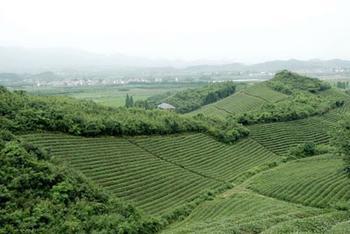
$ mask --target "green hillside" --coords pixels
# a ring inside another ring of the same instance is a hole
[[[266,150],[260,145],[250,139],[244,140],[234,145],[228,145],[218,142],[203,134],[191,134],[175,136],[123,138],[104,137],[98,138],[87,138],[58,134],[29,134],[21,137],[50,151],[55,158],[81,171],[85,175],[117,196],[127,200],[146,212],[156,215],[164,215],[204,192],[210,189],[214,190],[228,182],[237,179],[250,169],[282,160],[278,156]]]
[[[324,82],[282,70],[270,81],[248,86],[225,98],[184,115],[160,110],[147,110],[140,108],[106,108],[95,103],[60,97],[36,97],[19,91],[11,92],[0,88],[0,155],[2,171],[0,171],[0,233],[20,233],[20,227],[27,233],[43,232],[72,233],[194,233],[347,233],[350,220],[350,180],[346,172],[349,168],[350,96],[330,87]],[[294,154],[300,149],[309,154]],[[34,199],[31,194],[32,190],[37,195]]]
[[[157,156],[209,177],[222,181],[233,181],[239,178],[243,173],[252,168],[257,167],[276,162],[281,161],[281,158],[267,150],[252,139],[244,139],[233,145],[222,144],[202,134],[196,134],[194,135],[187,135],[160,137],[140,137],[129,139],[140,147]]]
[[[288,162],[282,165],[258,174],[232,189],[225,192],[212,201],[207,201],[200,205],[183,221],[170,226],[162,233],[298,233],[302,232],[313,233],[344,233],[349,224],[350,214],[348,210],[350,206],[349,180],[343,172],[341,159],[329,155]]]

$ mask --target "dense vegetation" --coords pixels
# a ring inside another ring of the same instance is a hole
[[[87,136],[110,135],[116,136],[127,135],[172,134],[170,133],[193,132],[205,132],[225,142],[232,142],[240,138],[245,136],[249,133],[247,129],[233,121],[228,122],[217,119],[209,118],[203,116],[191,117],[185,117],[171,112],[159,110],[149,110],[130,108],[118,108],[118,109],[101,106],[90,101],[82,101],[70,98],[56,97],[45,97],[31,96],[21,91],[10,92],[0,86],[0,122],[9,129],[17,131],[34,131],[39,129],[44,130],[65,132],[70,134]]]
[[[173,94],[169,93],[156,96],[148,98],[146,102],[148,102],[147,105],[151,106],[155,106],[163,102],[168,103],[176,107],[176,112],[181,113],[185,113],[190,112],[199,108],[202,106],[212,103],[229,96],[235,93],[236,88],[236,84],[232,82],[224,82],[218,83],[209,84],[199,88],[193,89],[189,89],[182,91],[177,92]]]
[[[97,188],[80,175],[52,161],[46,152],[30,144],[18,140],[9,131],[1,130],[0,136],[0,233],[97,233],[148,233],[156,231],[160,226],[157,221],[146,218],[131,206],[114,198]]]
[[[343,157],[345,162],[345,166],[344,170],[350,175],[350,117],[349,115],[345,115],[342,120],[338,122],[338,124],[333,133],[333,137],[332,141],[335,146],[336,146],[338,151]]]
[[[273,79],[267,81],[268,86],[269,86],[275,90],[290,95],[300,90],[315,93],[326,90],[331,88],[331,86],[327,83],[323,82],[318,79],[300,75],[286,70],[277,73],[276,74]]]
[[[331,88],[330,85],[317,79],[311,78],[284,70],[276,74],[274,78],[266,82],[266,85],[277,91],[281,92],[288,95],[288,97],[277,102],[269,102],[262,105],[258,110],[245,113],[238,116],[238,122],[245,124],[262,123],[288,121],[300,119],[316,115],[323,115],[332,109],[341,107],[345,104],[343,99],[331,100],[326,96],[316,95]]]
[[[301,119],[316,115],[322,115],[328,112],[332,109],[340,107],[344,105],[344,100],[331,101],[326,98],[309,94],[302,93],[298,93],[293,95],[289,98],[275,103],[269,103],[262,105],[258,111],[254,111],[238,115],[238,122],[244,124],[266,123],[275,122],[280,122]]]

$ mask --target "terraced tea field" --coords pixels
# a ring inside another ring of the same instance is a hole
[[[343,164],[340,159],[330,155],[326,155],[289,162],[275,168],[260,173],[238,186],[209,201],[203,203],[194,209],[190,216],[183,221],[168,227],[163,233],[347,233],[349,227],[350,213],[342,210],[350,205],[350,185],[349,180],[341,170]]]
[[[22,137],[29,141],[50,150],[53,156],[67,163],[71,166],[83,172],[86,176],[116,195],[130,201],[147,212],[157,215],[164,214],[185,203],[205,190],[218,188],[225,181],[232,181],[246,171],[254,167],[280,160],[280,157],[271,153],[249,138],[234,145],[227,145],[218,142],[210,137],[203,134],[190,134],[177,136],[120,138],[109,137],[91,138],[77,137],[60,134],[31,134]]]
[[[200,113],[210,116],[221,117],[221,118],[233,114],[243,113],[245,112],[260,108],[265,101],[262,99],[252,96],[248,95],[242,91],[221,100],[212,104],[207,105],[195,111],[189,113],[189,115],[194,115]]]
[[[247,191],[242,191],[225,198],[218,198],[212,201],[206,202],[196,208],[189,217],[182,222],[171,226],[162,233],[248,233],[260,233],[273,226],[292,220],[306,218],[315,216],[325,213],[322,210],[294,204],[278,200],[263,196]]]
[[[290,220],[273,226],[262,233],[269,233],[273,234],[284,233],[317,233],[340,234],[345,234],[349,231],[344,223],[348,222],[350,218],[349,212],[341,211],[336,211],[323,214],[312,217],[302,218]]]
[[[251,111],[255,111],[259,109],[264,103],[271,103],[279,101],[285,99],[287,95],[275,91],[263,84],[257,84],[242,90],[233,95],[230,96],[219,101],[205,106],[195,111],[189,113],[189,115],[194,115],[200,113],[210,116],[220,117],[222,118],[229,115],[234,114],[239,114]]]
[[[343,160],[332,155],[328,155],[326,156],[320,156],[294,161],[263,173],[250,182],[249,188],[262,194],[284,200],[315,207],[330,207],[341,208],[345,206],[350,207],[350,184],[349,179],[342,170],[343,166]]]
[[[332,122],[327,121],[321,117],[313,117],[305,119],[300,120],[285,122],[280,122],[264,124],[260,124],[249,126],[250,134],[251,137],[269,150],[279,155],[286,155],[290,148],[294,147],[299,144],[307,142],[313,142],[317,144],[321,144],[328,143],[330,138],[329,132],[334,126]]]
[[[349,180],[342,171],[343,161],[336,156],[326,155],[287,162],[283,161],[289,150],[301,143],[312,142],[319,144],[329,144],[330,132],[343,114],[350,111],[350,96],[333,91],[328,91],[321,94],[332,98],[345,100],[345,105],[322,115],[294,121],[252,125],[248,127],[250,131],[250,136],[233,144],[223,144],[207,135],[198,133],[161,136],[105,137],[85,138],[53,133],[29,134],[21,137],[49,150],[55,158],[80,171],[93,181],[118,197],[127,201],[151,215],[159,217],[169,214],[209,190],[214,190],[230,183],[234,187],[208,201],[203,201],[186,216],[183,221],[176,222],[166,227],[163,233],[345,233],[349,230],[350,213],[343,210],[350,209],[350,185]],[[215,103],[205,106],[189,115],[200,113],[221,118],[231,114],[242,113],[258,109],[265,103],[273,103],[285,99],[286,95],[275,91],[262,84],[250,87]]]
[[[280,92],[278,92],[268,87],[264,84],[256,84],[244,90],[244,93],[246,93],[250,95],[264,100],[271,103],[280,101],[288,97],[288,96]]]
[[[242,173],[252,168],[265,164],[281,160],[282,158],[272,153],[251,139],[244,139],[235,144],[231,145],[223,144],[214,140],[209,136],[202,134],[185,134],[187,135],[148,137],[135,137],[130,140],[142,148],[153,154],[172,162],[199,173],[223,181],[233,181]]]
[[[188,200],[198,195],[201,191],[220,186],[220,182],[197,174],[175,165],[171,163],[160,159],[132,144],[127,139],[109,137],[91,138],[76,137],[59,134],[31,134],[22,137],[51,151],[53,156],[65,162],[74,168],[78,169],[89,178],[113,193],[117,196],[131,202],[140,208],[151,214],[157,215],[164,214],[183,204]]]

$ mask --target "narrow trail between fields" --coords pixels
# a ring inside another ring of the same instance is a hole
[[[243,90],[240,92],[248,96],[252,96],[251,97],[259,99],[269,103],[270,103],[272,102],[260,96],[254,95],[247,92]]]

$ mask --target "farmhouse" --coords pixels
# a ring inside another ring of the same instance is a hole
[[[175,110],[175,107],[173,105],[166,103],[162,103],[157,106],[158,109],[169,110]]]

